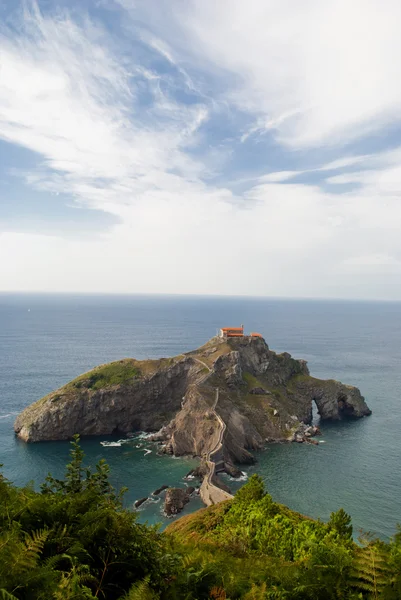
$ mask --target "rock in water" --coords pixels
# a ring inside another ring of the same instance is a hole
[[[202,480],[203,480],[203,477],[207,474],[208,470],[205,462],[201,460],[201,464],[197,467],[196,468],[191,470],[185,477],[185,479],[192,479],[196,478]]]
[[[238,478],[242,476],[243,475],[242,471],[230,463],[226,462],[224,464],[224,471],[229,475],[234,478]]]
[[[297,384],[297,388],[301,394],[310,394],[311,398],[316,404],[320,417],[325,420],[341,420],[347,418],[358,418],[370,415],[371,411],[366,404],[365,400],[358,388],[351,386],[332,380],[321,380],[311,377],[306,378],[300,378]]]
[[[189,495],[187,489],[179,488],[169,488],[166,493],[164,504],[164,511],[167,516],[172,516],[177,514],[181,512],[186,504],[189,502]]]
[[[270,441],[287,441],[297,423],[311,424],[312,418],[312,401],[317,405],[321,418],[334,420],[361,417],[371,413],[358,389],[332,380],[324,381],[311,377],[305,361],[293,359],[288,353],[278,354],[270,350],[263,338],[247,337],[226,339],[214,338],[197,350],[173,358],[141,361],[126,359],[103,365],[83,375],[28,407],[17,417],[14,427],[18,436],[28,442],[69,439],[76,433],[87,436],[129,432],[142,430],[155,433],[154,439],[161,443],[164,452],[178,456],[185,455],[205,457],[219,444],[219,455],[214,457],[216,463],[250,463],[254,460],[251,451],[263,448],[266,438]],[[224,435],[220,441],[221,421],[225,424]]]
[[[145,498],[138,499],[134,504],[135,508],[137,508],[141,506],[142,504],[148,500],[148,497],[143,497]]]
[[[156,489],[153,493],[154,496],[158,495],[163,491],[169,487],[168,485],[162,485],[160,488]]]

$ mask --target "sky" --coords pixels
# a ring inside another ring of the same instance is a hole
[[[401,3],[397,0],[189,0],[0,0],[0,291],[16,291],[201,294],[401,300],[401,35]]]

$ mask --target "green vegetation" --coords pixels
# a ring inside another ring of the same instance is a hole
[[[260,382],[257,378],[250,373],[246,371],[244,371],[242,376],[243,380],[246,384],[249,390],[250,389],[257,387],[264,387],[264,384]]]
[[[288,383],[287,386],[291,389],[294,384],[300,384],[305,383],[319,386],[325,388],[329,387],[329,388],[337,383],[334,379],[326,379],[328,380],[314,378],[313,376],[301,374],[296,374],[298,375],[294,375]]]
[[[67,385],[72,386],[76,388],[80,388],[84,387],[89,389],[98,390],[110,386],[124,384],[140,377],[141,373],[136,365],[136,361],[129,359],[125,359],[100,366],[87,373],[80,376]]]
[[[30,487],[17,488],[0,476],[0,600],[92,600],[98,598],[106,600],[292,600],[396,600],[401,598],[401,531],[388,543],[367,538],[358,545],[353,542],[351,519],[342,509],[332,514],[328,523],[315,521],[274,502],[264,488],[262,480],[255,474],[233,499],[175,521],[165,532],[137,523],[136,514],[122,507],[124,490],[117,493],[110,484],[108,466],[101,460],[94,470],[83,468],[83,453],[76,438],[72,443],[71,462],[67,465],[64,479],[58,480],[49,475],[38,493]]]

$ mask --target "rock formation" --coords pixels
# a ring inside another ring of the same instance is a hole
[[[164,511],[167,516],[172,516],[177,514],[183,510],[184,506],[188,503],[190,499],[190,495],[187,489],[179,488],[168,488],[165,498],[164,505]]]
[[[100,435],[138,431],[155,432],[154,439],[161,442],[164,452],[179,456],[186,454],[204,457],[222,442],[217,459],[221,464],[253,462],[252,450],[261,448],[265,442],[291,440],[303,424],[308,425],[312,419],[312,401],[316,403],[321,419],[339,420],[369,415],[370,411],[358,389],[332,380],[324,381],[311,377],[305,361],[293,359],[288,353],[278,354],[270,350],[263,338],[242,337],[225,340],[215,337],[198,350],[169,359],[139,361],[127,359],[101,366],[83,375],[25,409],[15,420],[15,430],[19,437],[28,442],[69,439],[76,433],[83,435]],[[220,441],[221,427],[220,418],[224,424],[224,435]],[[219,392],[216,407],[216,388]]]
[[[137,508],[138,508],[148,500],[148,497],[144,497],[140,499],[139,499],[134,502],[134,507]]]
[[[169,486],[165,484],[155,490],[152,495],[156,496],[158,495],[165,490],[169,488]]]

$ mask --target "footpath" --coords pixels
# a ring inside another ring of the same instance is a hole
[[[203,502],[208,506],[213,505],[226,500],[233,499],[234,496],[225,491],[216,485],[214,482],[216,463],[222,461],[222,443],[224,434],[226,429],[226,425],[216,410],[219,398],[219,389],[216,387],[216,394],[214,403],[212,409],[212,411],[219,425],[219,435],[215,446],[206,456],[206,463],[208,470],[203,480],[200,490],[200,495]],[[210,369],[205,363],[201,363],[205,365],[210,370]]]

